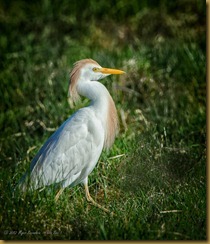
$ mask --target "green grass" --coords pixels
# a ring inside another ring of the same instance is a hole
[[[111,10],[108,2],[83,1],[84,12],[78,4],[69,5],[68,1],[54,1],[53,6],[48,0],[30,4],[25,1],[16,1],[12,3],[0,2],[0,63],[1,67],[0,74],[0,128],[1,132],[0,145],[0,185],[1,199],[0,204],[1,239],[10,240],[166,240],[206,240],[206,68],[205,45],[205,4],[199,1],[174,1],[170,2],[158,1],[114,1]],[[86,202],[83,186],[79,185],[71,189],[66,188],[56,204],[54,198],[56,191],[53,187],[49,187],[40,192],[36,191],[24,194],[13,190],[38,150],[45,141],[61,123],[80,107],[87,105],[88,101],[84,99],[78,107],[70,108],[67,97],[69,73],[74,62],[80,59],[91,57],[103,66],[123,69],[127,74],[119,77],[112,76],[102,80],[114,98],[120,119],[120,132],[111,150],[103,152],[97,166],[89,177],[90,193],[96,201],[110,210],[114,215],[108,214]]]

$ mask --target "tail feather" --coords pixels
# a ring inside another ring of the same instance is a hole
[[[26,192],[27,189],[29,184],[29,179],[28,175],[29,175],[27,171],[21,178],[17,184],[15,188],[15,191],[20,190],[18,191],[25,192]]]

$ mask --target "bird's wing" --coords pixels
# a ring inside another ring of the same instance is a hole
[[[88,172],[87,167],[94,167],[97,162],[97,160],[101,153],[104,140],[101,125],[90,109],[86,108],[80,110],[67,120],[61,126],[46,142],[32,161],[31,166],[31,180],[35,188],[38,188],[47,185],[64,181],[68,179],[69,184],[74,181],[79,177],[84,178],[88,175],[82,176],[81,173]],[[95,164],[91,166],[88,164]],[[96,158],[96,162],[92,162],[95,160]]]

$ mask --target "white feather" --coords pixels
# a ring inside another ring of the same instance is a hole
[[[30,187],[35,189],[55,183],[62,183],[64,187],[71,185],[75,185],[83,181],[91,172],[95,166],[102,151],[104,140],[104,130],[101,122],[90,107],[81,109],[62,124],[60,128],[49,138],[33,160],[31,164],[30,183]]]

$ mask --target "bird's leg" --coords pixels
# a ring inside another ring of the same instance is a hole
[[[109,210],[101,206],[100,204],[96,203],[90,195],[89,191],[88,184],[84,184],[85,188],[85,192],[87,201],[91,203],[95,206],[102,209],[103,210],[108,213],[111,212]]]
[[[61,188],[57,193],[55,197],[55,201],[56,203],[58,199],[63,192],[65,188]]]

